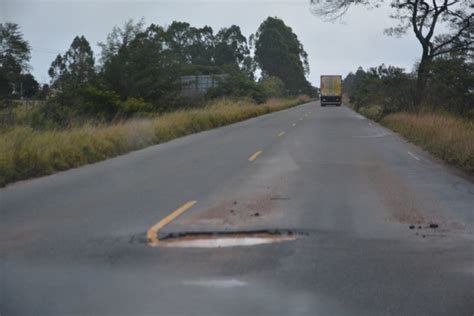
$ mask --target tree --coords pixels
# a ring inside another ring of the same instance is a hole
[[[299,40],[290,27],[286,26],[282,19],[268,17],[260,26],[257,32],[251,36],[251,40],[255,43],[255,59],[262,71],[263,77],[267,77],[272,76],[280,78],[284,83],[287,90],[292,94],[304,93],[309,91],[310,85],[305,77],[309,72],[308,56]]]
[[[60,53],[52,63],[48,72],[51,78],[51,86],[57,88],[63,89],[74,86],[78,86],[90,84],[95,78],[95,61],[92,50],[89,43],[84,36],[76,36],[67,52],[61,56]]]
[[[201,28],[196,28],[185,22],[174,21],[166,30],[166,45],[182,64],[202,65],[206,65],[208,66],[213,64],[214,41],[214,37],[212,28],[208,26]]]
[[[213,30],[210,26],[206,26],[202,28],[191,28],[191,33],[192,39],[188,49],[191,64],[198,65],[204,65],[209,66],[213,64],[214,40]]]
[[[171,25],[167,28],[166,33],[166,42],[169,48],[181,63],[191,63],[191,57],[188,50],[191,44],[192,40],[191,31],[191,27],[189,23],[183,22],[173,21]]]
[[[411,29],[421,45],[422,51],[419,66],[417,72],[417,86],[415,100],[415,104],[419,105],[423,100],[429,76],[430,67],[433,61],[437,56],[468,51],[472,52],[473,48],[474,17],[473,12],[474,5],[472,1],[460,0],[391,0],[390,4],[396,13],[390,16],[400,21],[397,26],[386,30],[386,34],[399,36]],[[337,18],[346,13],[350,6],[358,4],[377,6],[384,0],[338,0],[330,1],[310,0],[315,13],[330,19]],[[445,24],[451,31],[446,33],[437,33],[436,29],[441,24]]]
[[[8,22],[4,24],[0,23],[0,95],[4,97],[11,95],[19,83],[20,75],[29,69],[28,62],[30,59],[30,47],[27,41],[23,40],[23,34],[21,33],[18,24]]]
[[[233,24],[230,28],[223,28],[216,34],[215,39],[215,47],[214,58],[216,65],[220,66],[228,64],[233,64],[240,65],[244,63],[245,59],[249,56],[250,52],[245,36],[241,32],[241,28]]]
[[[20,76],[20,86],[21,84],[20,92],[22,97],[31,98],[35,96],[38,92],[40,88],[39,84],[31,74],[24,74]]]
[[[23,34],[21,33],[17,24],[8,22],[4,24],[0,23],[0,67],[5,68],[10,67],[15,70],[19,69],[19,72],[28,70],[28,62],[30,59],[30,51],[31,49],[27,41],[23,40]]]
[[[468,61],[462,58],[445,58],[441,57],[434,60],[430,68],[430,77],[427,84],[426,103],[433,107],[438,107],[448,111],[457,113],[463,115],[474,115],[474,63]]]
[[[130,86],[130,96],[144,99],[151,102],[156,102],[169,96],[173,96],[178,92],[179,76],[179,64],[175,55],[163,44],[166,37],[166,33],[163,28],[152,24],[145,32],[138,35],[131,43],[128,52],[129,73],[133,82]]]
[[[165,97],[176,94],[178,89],[178,82],[180,59],[166,44],[167,36],[166,30],[160,26],[152,24],[144,31],[135,35],[131,41],[121,46],[117,53],[111,56],[103,66],[102,76],[105,86],[119,94],[121,99],[125,100],[130,97],[141,98],[156,104],[161,101]]]
[[[50,86],[47,84],[43,84],[43,85],[39,87],[39,89],[37,93],[37,98],[41,100],[46,100],[49,98],[50,94]]]
[[[363,107],[378,106],[381,110],[380,114],[394,112],[402,110],[409,110],[411,106],[413,98],[413,89],[414,83],[412,75],[405,73],[402,68],[395,67],[382,64],[381,66],[369,68],[366,72],[360,66],[355,74],[350,72],[343,82],[345,91],[349,95],[352,105],[358,110]]]
[[[136,36],[144,31],[144,20],[142,19],[136,23],[134,23],[134,19],[130,19],[124,24],[122,28],[115,25],[111,33],[108,34],[105,42],[98,43],[98,45],[101,49],[101,57],[100,61],[102,65],[108,62],[113,56],[117,55],[120,49],[127,46]]]

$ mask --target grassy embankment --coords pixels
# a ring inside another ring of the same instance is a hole
[[[409,141],[421,147],[437,157],[474,175],[474,121],[447,113],[425,110],[418,113],[400,112],[383,116],[381,107],[377,106],[359,108],[359,113],[382,124],[398,133]]]
[[[396,113],[388,115],[381,119],[381,123],[400,134],[411,142],[420,146],[434,155],[453,165],[454,165],[474,175],[474,122],[459,117],[438,113],[423,112],[418,114],[408,113]]]
[[[0,187],[15,181],[46,175],[102,160],[193,133],[210,129],[268,113],[289,108],[309,101],[308,97],[302,96],[289,99],[271,99],[264,104],[257,105],[248,100],[233,101],[227,100],[216,101],[203,108],[178,111],[151,118],[136,119],[108,125],[87,125],[61,130],[55,130],[37,131],[25,126],[18,126],[8,129],[0,134]]]

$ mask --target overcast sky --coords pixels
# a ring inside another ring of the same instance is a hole
[[[388,17],[391,8],[385,7],[373,10],[368,10],[362,7],[351,9],[343,21],[334,23],[324,22],[310,12],[309,0],[180,0],[176,1],[168,0],[125,1],[109,0],[65,0],[61,1],[39,0],[0,0],[0,22],[13,22],[20,25],[25,37],[33,48],[31,62],[32,72],[38,81],[46,83],[50,80],[47,71],[52,61],[58,53],[64,53],[76,35],[83,35],[89,40],[98,59],[100,51],[96,43],[104,40],[115,25],[121,25],[129,19],[139,20],[143,17],[147,25],[153,23],[161,25],[168,25],[174,20],[185,21],[198,28],[208,24],[216,33],[219,28],[235,24],[240,26],[244,35],[248,36],[256,31],[261,22],[269,16],[281,17],[296,33],[308,53],[311,72],[308,79],[315,85],[319,87],[319,75],[324,74],[340,74],[344,75],[360,66],[365,68],[378,65],[382,63],[396,65],[410,71],[419,57],[420,51],[419,44],[411,33],[401,38],[387,37],[382,30],[396,22]]]

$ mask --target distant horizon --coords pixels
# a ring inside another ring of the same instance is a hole
[[[17,23],[32,48],[30,64],[32,74],[39,83],[49,83],[48,69],[57,54],[64,54],[75,36],[84,35],[92,47],[97,65],[100,57],[100,49],[97,44],[104,41],[114,26],[122,26],[129,18],[137,21],[143,18],[146,26],[152,23],[164,26],[171,24],[173,20],[187,22],[194,26],[201,27],[205,25],[212,27],[215,33],[221,28],[234,24],[239,26],[247,39],[268,16],[277,16],[293,29],[309,55],[310,73],[307,78],[315,86],[319,87],[319,76],[326,74],[336,74],[344,77],[350,72],[355,72],[360,65],[365,69],[383,64],[397,66],[411,72],[420,52],[419,44],[410,32],[402,38],[389,37],[383,34],[383,29],[397,23],[389,17],[390,8],[386,7],[371,10],[361,7],[352,8],[341,22],[325,22],[310,12],[309,1],[284,1],[270,2],[263,0],[252,2],[255,10],[248,11],[249,1],[202,1],[183,0],[178,2],[162,1],[148,1],[132,2],[111,0],[89,1],[74,1],[22,0],[18,1],[6,0],[0,7],[3,13],[2,21]]]

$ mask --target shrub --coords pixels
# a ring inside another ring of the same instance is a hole
[[[384,114],[384,111],[382,107],[380,106],[375,105],[373,106],[363,107],[359,108],[359,112],[363,115],[375,121],[377,121],[381,120]]]
[[[152,111],[152,107],[151,105],[140,98],[139,99],[135,98],[128,98],[128,99],[122,102],[121,104],[121,108],[120,112],[126,116],[130,116],[134,114],[140,113],[144,113]]]
[[[103,90],[93,87],[83,87],[74,89],[68,89],[60,93],[46,102],[37,113],[33,115],[31,124],[34,129],[41,129],[54,127],[57,128],[63,128],[73,124],[80,124],[84,122],[92,120],[98,122],[108,122],[115,118],[119,111],[121,110],[122,104],[117,94],[113,91]]]
[[[205,108],[179,111],[167,113],[157,117],[137,119],[119,122],[112,124],[88,124],[78,127],[72,127],[62,130],[55,130],[37,131],[27,127],[15,127],[0,135],[0,186],[18,180],[45,175],[105,159],[188,134],[239,121],[259,115],[288,108],[309,101],[305,96],[291,99],[271,99],[266,103],[257,107],[254,102],[243,99],[237,101],[226,99],[214,101]]]
[[[450,112],[466,115],[470,115],[469,112],[474,110],[474,64],[459,58],[449,59],[440,58],[431,63],[430,72],[431,75],[428,81],[425,96],[424,105],[436,109],[444,109]]]
[[[99,116],[104,119],[108,121],[112,120],[117,114],[121,108],[121,103],[118,94],[112,91],[107,90],[103,90],[93,87],[88,87],[83,89],[82,89],[77,92],[77,97],[79,104],[76,105],[80,113],[84,114],[87,116]]]
[[[219,82],[218,86],[213,88],[208,91],[207,95],[212,98],[216,98],[228,96],[235,97],[249,97],[253,98],[256,102],[260,104],[265,102],[267,98],[264,91],[261,86],[247,76],[243,73],[239,71],[235,73],[229,74],[229,76]]]
[[[398,111],[411,109],[413,105],[415,80],[411,75],[404,73],[403,69],[392,66],[388,66],[382,65],[378,67],[371,68],[366,72],[360,69],[354,74],[347,76],[344,81],[345,87],[349,94],[350,101],[356,110],[362,107],[367,107],[373,105],[377,105],[383,108],[383,113],[390,113]]]
[[[280,78],[276,77],[267,77],[269,78],[264,78],[259,81],[259,85],[263,91],[263,92],[268,98],[275,97],[281,97],[284,95],[285,91],[285,87],[283,82]]]

